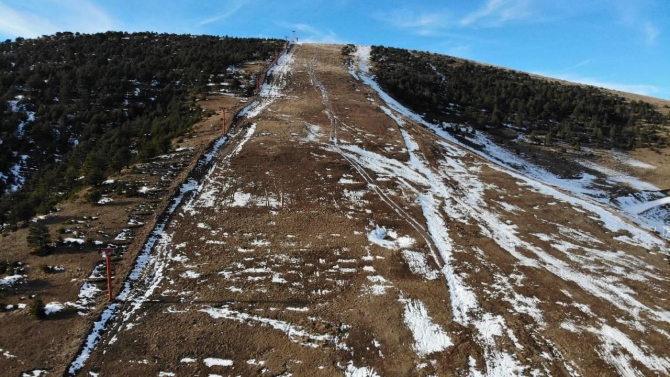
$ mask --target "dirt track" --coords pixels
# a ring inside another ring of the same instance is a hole
[[[80,375],[222,375],[457,375],[636,375],[665,375],[670,373],[670,303],[666,301],[670,282],[662,241],[630,225],[618,232],[613,219],[594,204],[558,191],[485,160],[409,119],[343,66],[339,46],[299,45],[281,63],[257,104],[231,133],[231,139],[214,158],[215,165],[174,214],[161,234],[150,261],[81,369]]]

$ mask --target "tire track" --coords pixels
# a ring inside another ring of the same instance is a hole
[[[411,226],[421,237],[429,248],[432,257],[437,266],[442,270],[445,262],[438,254],[432,238],[423,224],[416,219],[397,203],[385,192],[376,183],[374,179],[368,173],[363,166],[348,156],[339,146],[337,135],[340,121],[333,109],[332,105],[329,100],[328,92],[324,86],[318,79],[314,70],[314,65],[317,60],[316,53],[308,65],[308,73],[311,82],[319,93],[320,92],[326,112],[331,124],[331,129],[329,139],[331,148],[350,164],[374,191],[378,197]],[[399,180],[411,190],[415,192],[420,192],[405,180]]]

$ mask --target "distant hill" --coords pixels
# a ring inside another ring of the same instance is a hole
[[[218,82],[229,81],[232,88],[242,89],[244,78],[235,76],[230,67],[247,61],[269,59],[277,49],[283,47],[283,41],[275,40],[146,33],[107,32],[99,34],[60,33],[35,39],[8,40],[0,44],[0,203],[0,223],[29,219],[37,211],[43,212],[84,184],[99,184],[106,176],[133,162],[145,160],[169,150],[172,139],[186,133],[191,125],[200,118],[202,110],[192,100],[194,94],[205,92],[211,79],[215,77]]]
[[[670,119],[666,102],[645,97],[621,93],[585,85],[578,85],[444,55],[377,46],[373,46],[371,56],[374,66],[374,73],[385,90],[414,110],[436,121],[464,123],[478,129],[485,129],[495,134],[508,127],[527,134],[538,143],[550,144],[559,140],[575,146],[585,145],[596,147],[631,149],[643,147],[662,148],[668,146]]]

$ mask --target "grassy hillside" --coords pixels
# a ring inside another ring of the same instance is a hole
[[[531,135],[536,142],[550,144],[560,139],[575,146],[583,145],[629,149],[644,147],[661,148],[668,145],[668,135],[666,126],[670,125],[670,118],[658,111],[649,102],[629,100],[612,92],[589,86],[562,83],[519,72],[472,62],[448,56],[379,46],[373,46],[371,58],[374,63],[374,73],[385,90],[414,110],[438,121],[465,123],[479,129],[486,129],[495,134],[507,126]]]
[[[239,88],[244,79],[228,68],[246,61],[270,59],[284,41],[274,40],[164,34],[107,32],[102,34],[87,35],[61,33],[36,39],[8,40],[0,44],[0,191],[0,223],[11,222],[28,219],[37,212],[43,212],[84,184],[100,184],[107,174],[117,171],[133,162],[145,160],[170,149],[170,140],[186,133],[191,125],[199,119],[202,111],[192,99],[194,94],[206,91],[210,82],[223,83],[231,88]]]

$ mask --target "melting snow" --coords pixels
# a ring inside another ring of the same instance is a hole
[[[614,366],[621,375],[634,377],[643,375],[635,366],[631,364],[631,357],[619,351],[625,350],[637,361],[649,369],[656,372],[667,375],[670,371],[670,359],[662,357],[647,354],[639,345],[634,342],[623,333],[617,329],[604,324],[600,329],[592,328],[588,328],[589,331],[597,335],[603,343],[600,352],[604,359]],[[647,346],[642,342],[643,347]]]
[[[250,325],[256,323],[284,332],[293,342],[314,348],[319,347],[313,343],[302,343],[302,340],[307,339],[314,341],[328,341],[333,339],[329,334],[321,334],[315,335],[308,332],[299,326],[293,325],[287,322],[275,319],[261,317],[245,313],[232,310],[226,307],[217,308],[212,308],[202,309],[201,311],[206,313],[215,318],[222,318],[232,320]]]
[[[202,275],[198,273],[193,271],[185,271],[184,273],[180,274],[181,277],[193,279],[197,278],[201,276]]]
[[[406,303],[403,318],[413,335],[415,341],[414,345],[414,349],[421,358],[435,352],[441,352],[454,344],[447,334],[443,331],[441,327],[432,321],[425,306],[421,301],[413,299],[400,301]]]
[[[234,364],[232,360],[216,358],[205,358],[204,361],[205,365],[209,367],[216,366],[231,366]]]
[[[350,361],[346,368],[344,372],[344,377],[381,377],[370,367],[355,367],[352,361]]]
[[[64,305],[60,302],[54,301],[55,302],[50,302],[45,305],[44,307],[46,315],[48,315],[56,313],[61,311],[64,309]]]
[[[439,276],[439,272],[430,268],[428,265],[427,260],[425,254],[418,252],[407,250],[403,250],[401,254],[408,265],[412,273],[422,276],[427,280],[436,280]]]
[[[15,284],[22,282],[23,279],[25,279],[26,275],[22,275],[17,274],[9,276],[8,276],[4,278],[0,279],[0,286],[6,285],[8,286],[12,286]]]
[[[81,310],[88,310],[92,309],[92,305],[95,301],[95,297],[97,296],[100,291],[94,283],[88,282],[84,282],[80,289],[77,301],[73,303],[71,302],[67,302],[66,305],[74,307]],[[80,312],[80,314],[86,314],[81,312]]]
[[[373,243],[388,249],[392,249],[392,250],[411,247],[415,243],[414,239],[408,236],[398,237],[397,232],[390,230],[388,230],[384,227],[376,226],[373,230],[368,233],[368,240]]]

